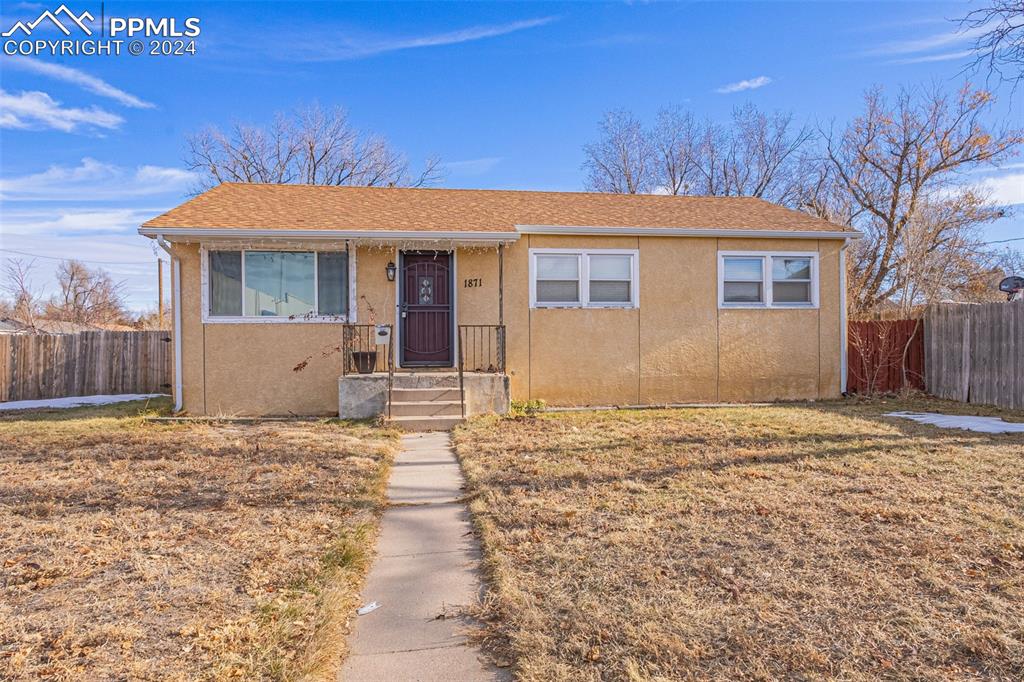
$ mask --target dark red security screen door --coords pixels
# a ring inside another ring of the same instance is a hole
[[[452,366],[452,297],[451,254],[443,252],[403,252],[401,260],[400,301],[402,366]]]

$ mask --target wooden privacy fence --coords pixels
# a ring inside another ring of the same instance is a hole
[[[100,394],[170,393],[173,351],[170,334],[165,331],[113,332],[101,331],[62,335],[38,334],[0,335],[0,401],[29,400]]]
[[[883,392],[897,392],[906,388],[924,390],[924,325],[923,320],[905,320],[849,321],[848,341],[847,390],[854,393],[866,394]]]
[[[982,304],[943,304],[931,306],[926,311],[925,353],[926,357],[926,384],[928,392],[938,397],[973,403],[989,404],[1011,409],[1024,409],[1024,302]]]

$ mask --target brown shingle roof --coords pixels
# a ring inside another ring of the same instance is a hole
[[[848,229],[759,199],[746,197],[688,197],[531,191],[383,188],[224,183],[147,222],[142,228],[276,229],[285,230],[353,230],[513,232],[516,225],[549,225],[590,227],[653,227],[811,231],[835,231]]]

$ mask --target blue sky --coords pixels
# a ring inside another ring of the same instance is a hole
[[[201,18],[196,56],[89,56],[27,60],[0,55],[0,257],[21,257],[13,251],[99,262],[127,285],[131,306],[155,307],[155,256],[151,242],[135,234],[138,223],[184,200],[193,182],[182,165],[184,135],[206,125],[269,121],[275,112],[314,102],[347,107],[356,126],[383,134],[418,167],[427,156],[438,154],[447,165],[446,187],[581,190],[582,145],[593,139],[602,111],[625,107],[648,119],[664,104],[683,104],[701,117],[725,120],[733,107],[750,100],[762,108],[790,110],[808,124],[842,124],[859,111],[863,90],[877,83],[893,91],[901,84],[960,84],[967,41],[949,20],[970,6],[962,3],[611,3],[607,4],[235,2],[105,2],[106,16]],[[1024,157],[1000,171],[976,176],[1005,201],[1024,205]],[[51,5],[4,1],[1,24],[5,31],[18,19],[32,19]],[[1001,93],[996,114],[1015,127],[1024,127],[1024,94],[1011,106],[1009,92]],[[987,229],[991,240],[1024,236],[1024,219],[1017,215]],[[55,260],[38,258],[37,284],[48,285]],[[99,2],[72,2],[68,7],[100,16]]]

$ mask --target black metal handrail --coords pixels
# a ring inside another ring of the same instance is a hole
[[[457,352],[457,357],[460,396],[461,415],[464,420],[466,415],[466,410],[465,406],[466,402],[465,397],[464,372],[464,361],[463,346],[459,342]],[[461,337],[461,328],[460,330],[460,339]]]
[[[459,325],[458,329],[459,337],[459,357],[460,373],[463,371],[489,373],[504,373],[506,368],[506,341],[504,325]]]
[[[392,415],[393,386],[394,382],[394,371],[395,367],[394,356],[394,331],[392,326],[388,325],[390,332],[388,336],[388,383],[387,406],[387,413],[389,420]]]
[[[370,325],[344,324],[342,331],[342,367],[343,375],[358,373],[388,372],[390,385],[390,376],[393,372],[394,361],[393,356],[393,330],[392,325]],[[389,331],[386,350],[382,352],[378,350],[379,346],[385,344],[378,344],[378,327],[386,327]]]

